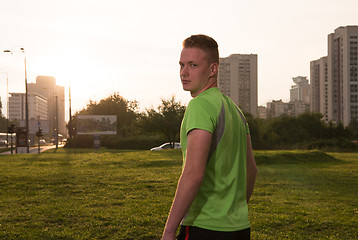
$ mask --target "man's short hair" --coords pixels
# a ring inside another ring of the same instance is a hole
[[[219,63],[219,56],[218,45],[216,41],[212,38],[206,35],[198,34],[200,35],[193,35],[183,41],[183,48],[198,48],[203,50],[208,54],[210,63]]]

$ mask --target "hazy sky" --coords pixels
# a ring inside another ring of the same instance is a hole
[[[258,54],[258,104],[263,105],[274,99],[288,101],[292,78],[298,76],[309,76],[309,62],[327,55],[327,35],[340,26],[358,25],[358,0],[222,0],[218,1],[204,0],[183,0],[179,1],[163,0],[133,0],[129,1],[109,0],[0,0],[0,50],[25,48],[27,62],[28,82],[34,82],[37,75],[50,75],[56,78],[58,84],[67,87],[71,81],[73,112],[82,109],[90,100],[99,100],[114,92],[119,92],[125,99],[138,101],[142,109],[159,105],[162,98],[168,98],[174,95],[185,104],[191,99],[190,94],[182,90],[179,77],[179,58],[182,40],[193,34],[208,34],[218,41],[221,58],[235,53],[246,54]],[[3,105],[5,105],[6,85],[6,74],[9,79],[9,92],[24,92],[24,68],[23,55],[19,53],[11,55],[0,53],[0,92]]]

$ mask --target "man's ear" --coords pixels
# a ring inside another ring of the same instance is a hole
[[[210,77],[216,76],[218,73],[218,63],[212,63],[210,67]]]

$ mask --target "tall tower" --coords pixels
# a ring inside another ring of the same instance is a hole
[[[311,103],[310,108],[311,112],[316,112],[322,114],[325,121],[328,122],[328,76],[327,61],[327,57],[322,57],[322,58],[310,62],[310,70],[311,92]]]
[[[240,107],[243,111],[251,113],[253,116],[257,116],[257,81],[258,77],[257,70],[257,54],[233,54],[228,57],[224,58],[220,58],[219,72],[218,79],[218,86],[221,91],[232,99],[234,103]]]
[[[334,33],[328,34],[328,56],[327,60],[328,70],[328,118],[331,119],[337,123],[342,123],[346,127],[352,119],[358,119],[358,76],[357,78],[358,70],[357,54],[358,52],[358,26],[347,26],[335,29]]]
[[[294,82],[296,85],[291,86],[290,93],[290,101],[294,102],[295,101],[300,101],[306,104],[309,104],[310,100],[309,101],[310,93],[310,85],[309,85],[307,77],[297,76],[299,77],[296,77],[292,78]]]
[[[64,136],[67,136],[67,132],[65,122],[65,91],[63,86],[56,85],[56,78],[49,76],[37,76],[35,85],[34,83],[28,84],[28,91],[31,93],[39,93],[47,98],[47,110],[49,125],[50,134],[54,134],[55,130],[56,130],[58,126],[58,132]]]

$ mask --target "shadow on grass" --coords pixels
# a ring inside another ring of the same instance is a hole
[[[182,164],[181,162],[173,160],[159,160],[155,161],[152,161],[139,163],[137,166],[139,168],[146,168],[150,167],[159,168],[172,167],[177,166],[181,166]]]

